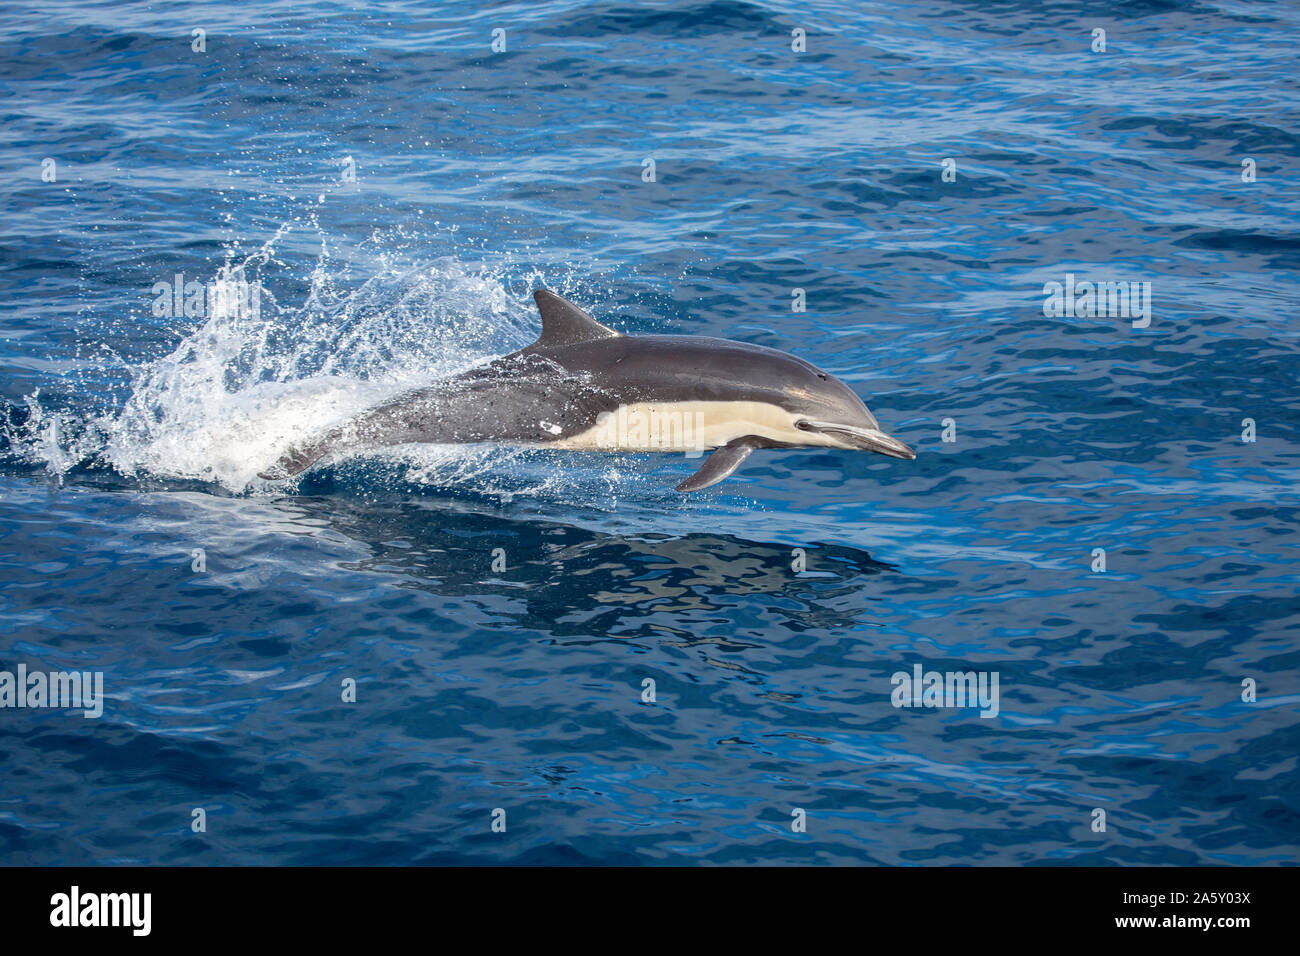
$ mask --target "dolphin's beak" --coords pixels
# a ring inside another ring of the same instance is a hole
[[[915,451],[902,442],[876,429],[833,423],[805,420],[800,426],[819,431],[831,433],[845,440],[853,447],[878,453],[905,460],[913,460],[917,457]]]

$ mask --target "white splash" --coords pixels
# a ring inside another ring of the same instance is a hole
[[[129,398],[119,409],[71,423],[42,408],[38,392],[27,398],[31,412],[18,445],[25,456],[61,476],[81,461],[97,460],[124,474],[207,480],[237,492],[269,487],[256,476],[292,444],[304,442],[393,395],[453,374],[535,338],[536,321],[526,294],[509,295],[502,279],[486,271],[472,272],[453,259],[400,267],[379,257],[375,273],[355,289],[338,289],[324,243],[301,306],[284,306],[273,292],[277,285],[293,284],[272,272],[288,268],[274,258],[275,245],[288,230],[285,226],[255,254],[217,269],[216,281],[248,283],[260,292],[256,311],[215,309],[168,354],[146,363],[133,374]],[[432,460],[446,459],[445,451],[432,454]]]

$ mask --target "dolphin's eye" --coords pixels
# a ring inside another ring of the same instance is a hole
[[[799,420],[795,423],[796,429],[808,431],[813,429],[812,423],[807,420]]]
[[[820,371],[816,373],[819,379],[823,381],[828,381],[828,375]]]

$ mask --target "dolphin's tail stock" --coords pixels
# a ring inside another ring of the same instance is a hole
[[[326,454],[326,444],[322,442],[300,448],[291,447],[271,466],[259,473],[259,477],[271,481],[277,481],[298,475],[320,460]]]
[[[369,447],[379,447],[413,441],[434,440],[441,436],[419,417],[420,403],[436,404],[441,391],[435,387],[408,393],[332,429],[309,443],[288,448],[274,464],[258,475],[263,479],[275,481],[298,475],[329,455]]]

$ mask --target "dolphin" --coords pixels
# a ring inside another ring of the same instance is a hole
[[[684,451],[690,454],[712,451],[696,472],[676,486],[678,492],[694,492],[725,480],[757,448],[820,447],[870,451],[909,461],[917,457],[910,447],[885,433],[855,391],[839,380],[795,356],[769,348],[716,338],[669,335],[626,336],[604,325],[576,305],[545,289],[533,293],[543,325],[539,339],[525,348],[438,383],[406,392],[283,454],[261,477],[273,481],[297,475],[322,459],[380,447],[412,443],[483,443],[621,452]]]

